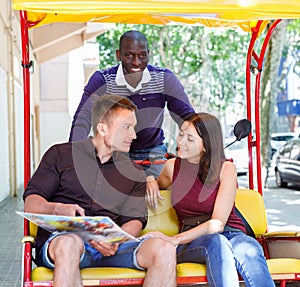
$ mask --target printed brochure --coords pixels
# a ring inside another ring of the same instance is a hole
[[[112,220],[108,217],[104,216],[64,216],[52,215],[40,214],[28,213],[16,211],[16,213],[27,219],[37,225],[48,231],[52,232],[57,231],[65,231],[75,233],[82,237],[83,241],[96,240],[103,241],[113,243],[118,243],[128,241],[138,241],[138,239],[129,234],[124,231]]]

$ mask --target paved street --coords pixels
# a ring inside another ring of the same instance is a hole
[[[293,186],[287,189],[270,188],[266,189],[264,195],[267,214],[268,221],[269,231],[284,230],[295,230],[300,231],[300,187]]]

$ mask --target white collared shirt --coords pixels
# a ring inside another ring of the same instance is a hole
[[[151,76],[149,71],[147,67],[144,69],[141,81],[138,84],[135,88],[133,87],[126,81],[123,70],[122,63],[121,63],[118,68],[116,76],[116,84],[119,86],[123,86],[125,85],[131,92],[135,92],[141,89],[142,88],[142,84],[147,83],[151,80]]]

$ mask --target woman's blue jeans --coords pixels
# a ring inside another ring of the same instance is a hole
[[[178,246],[177,251],[177,263],[189,262],[200,263],[206,263],[207,277],[208,282],[211,287],[239,287],[238,272],[243,278],[247,287],[276,287],[270,275],[262,249],[257,240],[241,232],[231,231],[225,231],[220,234],[211,234],[202,236],[187,244]]]

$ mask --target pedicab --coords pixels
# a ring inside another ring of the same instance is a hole
[[[53,0],[12,0],[13,8],[19,10],[21,30],[23,79],[24,91],[24,186],[26,186],[31,174],[30,167],[30,69],[34,63],[30,60],[28,30],[44,25],[61,22],[93,22],[170,25],[174,24],[191,25],[204,25],[208,27],[236,27],[250,33],[251,37],[249,44],[245,70],[246,80],[246,94],[247,116],[248,121],[254,122],[255,132],[255,142],[251,130],[248,136],[249,170],[249,187],[237,189],[236,204],[256,238],[263,246],[272,278],[283,287],[290,281],[300,281],[300,258],[299,254],[300,242],[299,231],[267,233],[267,223],[263,197],[260,151],[260,113],[259,109],[260,95],[260,81],[266,49],[273,31],[282,19],[295,19],[300,17],[300,0],[263,0],[259,1],[247,0],[232,0],[228,1],[214,0],[182,0],[174,1],[136,0],[124,1],[120,0],[104,1],[96,0],[92,1],[74,0],[57,1]],[[81,270],[84,286],[138,286],[142,284],[145,272],[123,268],[87,268]],[[36,286],[52,286],[53,271],[43,267],[32,267],[33,253],[36,228],[25,219],[24,223],[23,252],[23,271],[22,286],[27,287]],[[159,229],[169,235],[177,234],[178,230],[178,223],[170,202],[170,191],[161,191],[165,199],[155,212],[149,210],[149,222],[143,232]],[[184,263],[177,266],[177,286],[198,285],[207,283],[205,264]],[[255,82],[251,83],[251,72],[254,72]],[[256,188],[254,188],[254,168],[256,172]],[[251,88],[254,84],[254,96],[251,95]],[[256,166],[253,165],[254,157],[254,149]]]

